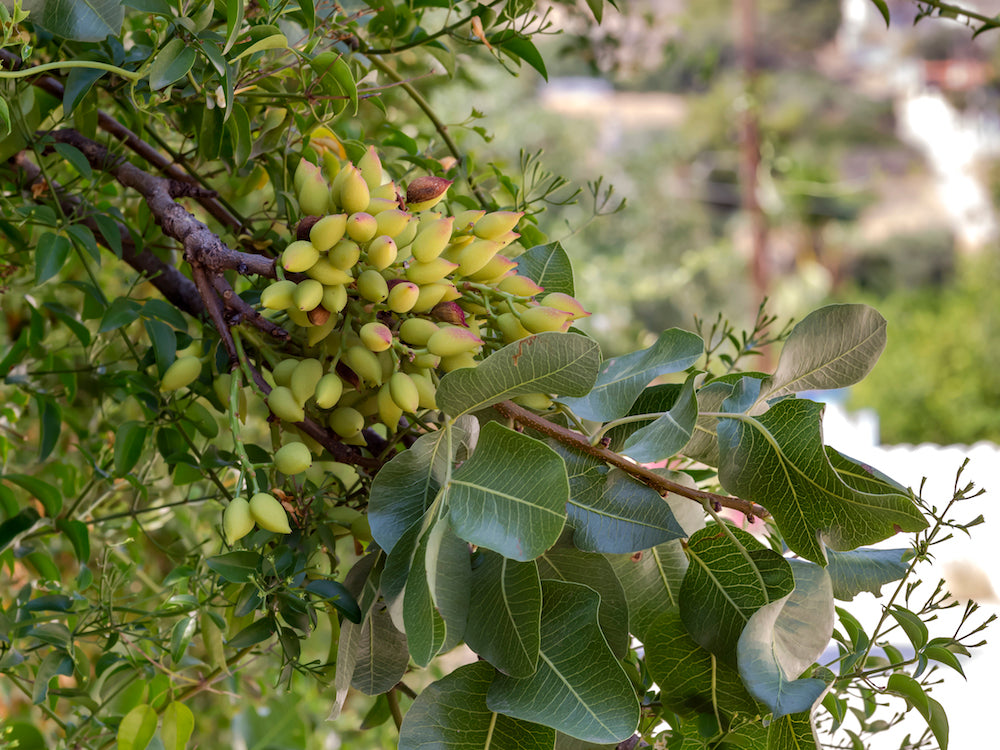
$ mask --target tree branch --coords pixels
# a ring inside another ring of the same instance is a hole
[[[119,235],[123,261],[138,271],[147,275],[150,281],[171,304],[194,317],[200,317],[206,310],[195,284],[176,268],[167,264],[148,250],[138,251],[130,233],[124,225],[115,222]],[[114,252],[113,248],[83,202],[76,196],[68,194],[56,183],[48,183],[48,187],[66,215],[74,217],[90,229],[98,242]],[[29,160],[26,152],[21,151],[9,160],[23,172],[29,185],[41,184],[45,181],[38,166]]]
[[[209,228],[176,202],[175,196],[198,194],[202,188],[151,174],[110,153],[107,149],[73,130],[65,129],[47,134],[54,140],[72,145],[81,151],[93,168],[109,173],[122,185],[137,190],[144,198],[151,212],[166,235],[180,242],[184,248],[184,257],[192,269],[193,285],[232,362],[238,361],[238,351],[224,310],[227,306],[239,313],[233,325],[244,321],[277,338],[287,339],[288,333],[262,316],[241,300],[221,274],[226,270],[234,270],[243,275],[253,274],[275,278],[275,260],[230,249]],[[339,441],[332,432],[309,417],[295,425],[326,448],[337,461],[352,464],[371,471],[381,467],[381,461]],[[271,390],[259,371],[250,366],[255,383],[265,395]]]
[[[147,162],[163,172],[166,176],[179,181],[197,184],[195,177],[167,158],[155,148],[141,139],[138,135],[102,110],[98,109],[98,127],[111,135]],[[198,203],[215,219],[238,235],[245,230],[244,223],[209,191],[197,196]],[[53,77],[45,75],[33,79],[32,84],[60,100],[64,99],[65,90],[64,85]],[[23,61],[16,55],[6,50],[0,49],[0,69],[18,70],[23,67]]]
[[[627,459],[619,454],[599,445],[591,445],[583,435],[569,429],[553,423],[510,401],[504,401],[492,407],[502,415],[544,434],[573,449],[599,459],[620,469],[662,494],[673,493],[701,503],[707,501],[715,507],[724,507],[736,510],[751,518],[755,517],[766,518],[771,514],[764,507],[736,497],[721,495],[689,487],[672,481]]]
[[[103,146],[69,128],[48,133],[54,140],[72,145],[81,151],[93,168],[109,173],[123,185],[135,189],[142,195],[165,234],[181,242],[185,250],[185,259],[204,265],[212,273],[228,269],[235,270],[242,274],[253,274],[275,279],[274,260],[257,255],[234,250],[225,245],[217,235],[174,200],[175,195],[191,194],[192,186],[146,172],[110,152]]]

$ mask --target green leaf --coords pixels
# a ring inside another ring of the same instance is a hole
[[[771,709],[774,719],[793,714],[808,713],[826,689],[826,684],[820,679],[799,677],[827,647],[833,630],[833,606],[832,585],[824,569],[816,565],[799,561],[791,561],[795,577],[795,591],[760,608],[751,617],[739,638],[738,653],[739,672],[748,691]]]
[[[549,443],[564,459],[570,487],[570,499],[567,508],[569,522],[574,526],[573,545],[584,551],[610,553],[632,553],[686,535],[674,517],[669,505],[659,493],[617,469],[610,469],[602,460],[566,449],[553,441]]]
[[[886,24],[886,27],[889,28],[890,22],[890,10],[887,3],[887,0],[871,0],[882,16]]]
[[[690,563],[681,586],[680,610],[682,619],[689,632],[698,643],[728,663],[735,665],[740,635],[754,613],[768,603],[777,601],[791,592],[794,585],[793,573],[787,560],[763,545],[747,532],[731,526],[728,533],[713,522],[690,537],[687,550]]]
[[[70,40],[88,42],[100,42],[110,35],[116,35],[120,33],[124,16],[121,0],[86,0],[82,2],[75,0],[29,0],[22,3],[22,7],[31,13],[31,21],[47,29],[55,35]]]
[[[119,297],[112,301],[105,312],[97,332],[102,333],[126,326],[138,318],[140,306],[136,301],[126,298]]]
[[[44,508],[47,516],[52,517],[57,516],[62,508],[62,494],[56,487],[36,477],[22,474],[3,474],[0,478],[23,488],[33,497],[40,501]]]
[[[558,399],[582,418],[597,421],[606,421],[624,416],[646,386],[654,379],[662,375],[682,371],[694,364],[704,351],[704,342],[695,334],[676,328],[672,328],[662,333],[655,344],[649,348],[607,360],[602,365],[596,384],[588,395],[581,398]]]
[[[524,60],[532,67],[547,81],[548,79],[547,72],[543,57],[530,39],[522,35],[517,35],[510,38],[502,39],[497,42],[498,48],[518,59]]]
[[[603,0],[586,0],[587,5],[599,25],[602,21],[603,13]]]
[[[245,8],[245,0],[226,0],[226,41],[223,50],[223,54],[228,53],[236,41],[243,29],[243,24]]]
[[[57,143],[52,146],[56,152],[72,165],[75,170],[83,177],[88,180],[92,179],[93,172],[89,162],[82,152],[76,147],[66,143]]]
[[[444,620],[434,605],[428,581],[429,566],[437,562],[428,560],[428,539],[431,533],[424,533],[419,539],[412,558],[412,562],[403,593],[403,606],[402,613],[409,652],[414,662],[421,667],[425,667],[444,645],[446,634],[446,626]]]
[[[927,521],[908,496],[898,493],[868,493],[856,490],[846,484],[831,464],[823,448],[821,423],[822,405],[802,399],[784,399],[758,418],[745,415],[722,419],[717,427],[721,457],[718,477],[727,491],[746,500],[764,504],[771,513],[788,546],[801,557],[826,565],[825,545],[842,551],[881,541],[900,531],[919,531],[927,526]],[[742,392],[739,386],[724,406],[735,400],[739,403]],[[753,389],[758,382],[747,378],[740,385]]]
[[[90,346],[91,336],[89,329],[79,321],[79,312],[70,309],[60,304],[51,302],[47,302],[42,306],[51,312],[63,322],[69,328],[84,347]]]
[[[841,388],[857,383],[867,375],[883,351],[886,340],[886,321],[875,309],[862,304],[843,304],[824,307],[811,313],[794,327],[783,347],[774,374],[766,379],[759,395],[758,402],[806,390],[821,390]]]
[[[680,587],[688,565],[688,560],[680,540],[674,540],[636,554],[606,555],[623,587],[627,602],[630,632],[642,642],[646,642],[653,624],[662,613],[679,606]]]
[[[262,617],[244,628],[232,637],[226,641],[226,645],[232,649],[239,650],[249,647],[269,639],[275,633],[276,629],[274,620],[269,617]]]
[[[316,579],[307,583],[304,590],[330,603],[344,614],[347,619],[355,623],[360,623],[362,617],[359,605],[344,585],[336,581],[325,579]]]
[[[351,624],[341,629],[341,646],[338,650],[338,671],[343,652],[345,631],[356,631],[356,635],[347,642],[355,650],[353,671],[350,681],[351,686],[368,695],[375,695],[385,692],[396,685],[406,672],[409,660],[406,637],[395,628],[388,613],[384,608],[375,606],[370,609],[360,625]]]
[[[351,106],[350,115],[357,115],[359,100],[356,81],[349,64],[344,60],[343,56],[335,52],[323,52],[310,60],[310,65],[317,74],[322,82],[334,84]]]
[[[440,430],[423,435],[408,449],[399,453],[380,470],[372,483],[368,508],[368,517],[373,538],[384,551],[390,552],[408,528],[421,518],[437,496],[450,472],[453,461],[466,459],[478,436],[478,423],[473,417],[462,417]]]
[[[653,679],[660,688],[663,705],[682,717],[688,718],[703,714],[718,714],[727,722],[736,713],[754,717],[759,712],[757,706],[746,690],[736,670],[721,661],[708,651],[700,647],[689,634],[681,620],[679,610],[671,609],[661,614],[649,627],[644,641],[647,667]]]
[[[832,581],[834,598],[850,602],[856,594],[867,591],[879,597],[883,584],[898,580],[904,576],[909,566],[905,559],[912,550],[902,548],[896,549],[867,549],[839,552],[827,549],[828,565],[827,570]]]
[[[144,423],[129,420],[122,423],[116,432],[114,451],[114,468],[117,476],[123,476],[127,474],[135,467],[142,455],[148,431]]]
[[[467,625],[470,599],[471,559],[469,545],[454,534],[446,516],[437,520],[431,528],[426,538],[425,566],[427,586],[433,604],[446,624],[446,639],[441,650],[446,651],[459,644],[464,636]]]
[[[113,218],[105,214],[96,214],[93,217],[101,235],[109,248],[120,259],[122,256],[122,231]]]
[[[197,57],[197,53],[194,47],[189,47],[181,37],[174,37],[155,54],[149,73],[149,86],[154,91],[162,89],[178,80],[186,75],[193,65]]]
[[[459,369],[445,375],[439,383],[436,393],[437,407],[449,415],[456,416],[481,409],[524,394],[541,392],[572,396],[582,396],[587,394],[595,381],[600,363],[600,351],[596,342],[584,336],[570,333],[550,332],[527,337],[511,344],[492,354],[476,367]]]
[[[906,634],[911,643],[917,651],[921,650],[927,643],[928,639],[928,630],[926,624],[915,614],[909,610],[895,605],[888,609],[888,613],[894,618]]]
[[[9,106],[5,99],[0,99],[0,139],[5,139],[12,131]]]
[[[40,428],[38,461],[43,461],[48,458],[58,441],[62,425],[62,416],[60,408],[56,402],[49,397],[38,395],[35,399],[38,407]]]
[[[356,562],[344,578],[344,585],[358,603],[362,616],[362,623],[342,622],[339,635],[334,680],[335,695],[329,719],[335,719],[340,713],[349,691],[352,676],[361,657],[360,644],[363,625],[379,595],[379,583],[385,559],[384,553],[377,551],[366,555]],[[404,640],[402,649],[405,657],[408,661],[408,655]]]
[[[63,518],[56,519],[56,528],[68,537],[78,561],[82,564],[86,564],[89,559],[90,551],[89,534],[87,525],[81,521]]]
[[[540,645],[541,587],[536,561],[516,562],[488,550],[479,550],[477,563],[472,571],[470,585],[471,595],[465,639],[470,648],[501,672],[516,677],[527,677],[535,672]]]
[[[162,716],[162,724],[160,732],[163,743],[164,750],[185,750],[193,731],[195,722],[193,712],[185,705],[178,701],[172,701],[164,710]]]
[[[947,648],[941,646],[929,645],[922,652],[926,657],[945,664],[965,677],[964,671],[956,655]]]
[[[181,661],[196,630],[197,620],[196,616],[188,616],[177,621],[171,631],[170,653],[172,661],[177,665]]]
[[[667,459],[682,451],[691,438],[698,416],[698,402],[694,392],[694,382],[695,376],[691,374],[686,381],[672,408],[657,419],[651,424],[633,432],[625,442],[621,452],[639,463],[652,463]]]
[[[174,329],[162,321],[154,319],[144,319],[143,325],[152,344],[156,358],[158,372],[161,377],[166,370],[176,359],[177,341]]]
[[[89,92],[95,82],[108,73],[103,70],[80,68],[75,68],[70,70],[66,78],[63,96],[63,106],[64,114],[68,117]]]
[[[909,494],[908,489],[876,469],[847,456],[829,446],[824,447],[830,462],[844,482],[853,488],[860,491],[879,494],[883,492]]]
[[[57,274],[63,267],[68,259],[71,248],[71,244],[66,236],[45,231],[39,238],[35,253],[35,286],[43,284]]]
[[[618,658],[624,658],[627,653],[629,644],[629,624],[628,609],[624,590],[611,565],[602,555],[583,552],[572,547],[557,546],[547,551],[537,559],[539,577],[543,580],[556,580],[582,584],[596,591],[600,597],[598,621],[610,649]]]
[[[549,728],[493,712],[487,706],[487,694],[495,673],[487,662],[476,662],[461,667],[424,689],[411,706],[404,719],[399,736],[399,750],[415,750],[432,747],[444,750],[552,750],[555,742],[555,731]]]
[[[35,677],[32,695],[32,701],[35,706],[45,702],[51,680],[60,675],[68,676],[73,674],[73,660],[66,651],[59,649],[48,653],[39,666]]]
[[[256,552],[245,550],[239,550],[209,558],[205,562],[210,569],[217,573],[226,581],[238,583],[245,583],[259,570],[263,558]]]
[[[699,414],[692,437],[683,450],[684,455],[709,466],[718,467],[720,460],[717,433],[718,418],[713,414],[720,410],[725,400],[732,394],[733,385],[728,382],[716,380],[705,385],[697,391]]]
[[[887,689],[902,696],[917,709],[927,722],[941,750],[947,750],[949,742],[949,727],[946,713],[941,704],[926,694],[918,682],[908,675],[901,673],[894,673],[888,678]]]
[[[542,442],[501,426],[495,422],[488,422],[484,428],[475,453],[453,475],[448,488],[448,501],[452,523],[456,533],[470,543],[496,551],[510,558],[523,561],[535,558],[556,542],[565,523],[569,488],[565,464],[558,454]],[[517,466],[517,472],[510,471],[510,466]]]
[[[148,704],[140,704],[131,709],[124,717],[119,725],[117,735],[117,750],[144,750],[149,744],[155,732],[158,718],[156,711]]]
[[[260,52],[275,49],[288,49],[288,41],[284,34],[275,31],[262,38],[258,39],[241,51],[236,56],[232,58],[231,62],[235,62],[250,55]]]
[[[50,745],[42,734],[33,724],[26,722],[4,722],[4,740],[10,747],[19,750],[49,750]]]
[[[557,241],[543,245],[536,245],[516,258],[518,274],[529,278],[541,286],[547,293],[560,292],[572,296],[574,292],[572,267],[568,254]]]
[[[767,732],[767,750],[817,750],[820,746],[812,720],[810,710],[795,714],[788,714],[774,720],[769,724]]]
[[[609,649],[597,623],[600,598],[596,592],[582,585],[557,581],[542,581],[543,605],[538,669],[532,676],[520,679],[498,674],[487,693],[487,706],[492,710],[517,718],[546,725],[576,738],[599,743],[620,742],[632,736],[640,718],[639,707],[632,684]]]

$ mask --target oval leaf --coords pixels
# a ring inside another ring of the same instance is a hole
[[[150,742],[155,732],[158,718],[155,710],[147,704],[140,704],[128,712],[120,723],[117,734],[117,750],[144,750]]]
[[[183,39],[179,37],[174,37],[157,53],[150,68],[149,79],[150,88],[155,91],[166,87],[186,75],[191,68],[196,58],[196,50],[192,47],[188,47]]]
[[[585,336],[570,333],[550,332],[527,337],[511,344],[492,354],[476,367],[456,370],[443,377],[436,392],[436,400],[439,408],[449,415],[455,416],[485,408],[493,404],[521,395],[538,392],[571,396],[585,396],[595,382],[600,364],[600,351],[597,343]]]
[[[487,693],[495,673],[487,662],[477,662],[460,667],[450,674],[427,687],[417,698],[407,713],[400,730],[398,750],[414,750],[431,747],[447,750],[552,750],[555,740],[555,730],[494,712],[487,707]]]
[[[476,452],[454,474],[448,488],[448,500],[453,528],[459,536],[469,542],[498,552],[508,558],[524,561],[536,558],[558,540],[566,519],[566,504],[569,498],[569,487],[564,461],[544,443],[504,427],[495,422],[488,422],[484,428]],[[510,466],[516,466],[518,471],[511,471]]]
[[[886,341],[886,320],[873,308],[860,304],[829,305],[811,313],[794,327],[783,347],[775,373],[765,381],[758,402],[806,390],[823,390],[841,388],[857,383],[867,375],[883,351]]]
[[[165,750],[185,750],[194,728],[194,718],[193,713],[185,704],[173,700],[163,711],[161,731],[161,736]]]
[[[655,344],[649,348],[607,360],[603,363],[595,385],[588,395],[580,398],[564,398],[558,399],[582,418],[597,421],[607,421],[625,416],[639,395],[650,382],[661,375],[682,371],[694,364],[704,354],[704,343],[701,338],[693,333],[676,328],[672,328],[662,333]]]
[[[503,673],[516,677],[528,677],[535,671],[540,647],[541,585],[535,561],[517,562],[487,550],[480,550],[481,558],[472,572],[469,616],[465,639],[470,648]]]
[[[640,717],[639,706],[633,686],[609,648],[598,625],[599,594],[584,585],[559,581],[542,581],[543,603],[539,668],[532,676],[520,679],[498,674],[487,694],[487,705],[491,710],[521,719],[542,724],[579,739],[597,743],[621,742],[632,736]]]

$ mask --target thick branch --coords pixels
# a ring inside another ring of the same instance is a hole
[[[192,184],[196,182],[193,176],[166,157],[128,128],[102,110],[98,110],[98,127],[120,141],[128,148],[172,179]],[[222,224],[229,227],[238,234],[244,230],[242,222],[229,211],[214,195],[204,193],[196,197],[199,203],[212,216]],[[32,84],[62,101],[65,93],[63,84],[51,76],[39,76],[32,81]],[[19,57],[6,50],[0,50],[0,67],[12,70],[20,69],[24,63]]]
[[[194,317],[200,317],[205,310],[201,297],[192,281],[174,267],[167,264],[148,250],[137,251],[131,235],[125,226],[115,221],[119,234],[123,261],[138,271],[147,275],[150,281],[171,304]],[[47,183],[66,216],[73,216],[90,229],[98,242],[113,251],[112,247],[94,218],[88,214],[83,202],[76,196],[65,193],[57,183]],[[22,151],[12,158],[13,163],[25,174],[29,185],[44,182],[40,168],[27,158],[27,153]]]
[[[289,333],[279,325],[261,315],[258,311],[243,300],[235,291],[223,275],[216,275],[212,280],[212,284],[222,299],[225,306],[234,312],[236,319],[231,324],[235,325],[243,321],[249,321],[253,326],[266,333],[281,340],[289,339]]]
[[[136,189],[144,198],[165,233],[183,244],[186,260],[201,263],[209,272],[219,272],[226,269],[235,270],[242,274],[253,274],[275,279],[274,260],[234,250],[225,245],[218,236],[174,200],[174,194],[182,194],[189,188],[169,179],[153,175],[110,153],[106,148],[70,129],[54,131],[49,134],[55,140],[72,145],[81,151],[94,168],[111,173],[122,185]]]
[[[551,422],[510,401],[505,401],[493,406],[500,414],[544,434],[573,449],[599,459],[620,469],[662,494],[673,493],[698,502],[708,502],[716,506],[734,509],[750,517],[767,518],[770,514],[765,508],[740,498],[716,494],[693,488],[674,482],[640,465],[634,463],[617,453],[601,446],[592,446],[583,435]]]

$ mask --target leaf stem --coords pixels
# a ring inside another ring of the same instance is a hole
[[[670,492],[700,503],[706,501],[715,506],[731,508],[751,517],[767,518],[771,515],[764,507],[740,498],[712,493],[676,483],[604,447],[592,445],[585,436],[549,421],[510,401],[504,401],[492,407],[502,415],[542,433],[571,448],[599,459],[618,468],[662,494]]]
[[[11,71],[0,70],[0,79],[16,79],[28,77],[54,70],[67,69],[94,69],[116,74],[131,81],[141,80],[145,74],[140,71],[131,71],[112,65],[95,61],[70,60],[55,61],[24,69]]]

